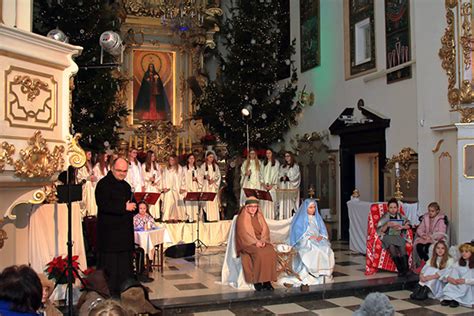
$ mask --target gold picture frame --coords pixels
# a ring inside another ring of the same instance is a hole
[[[191,96],[189,88],[185,78],[188,78],[191,73],[189,55],[182,47],[175,45],[167,44],[153,45],[152,43],[144,44],[131,47],[127,50],[126,58],[127,72],[130,81],[128,86],[127,97],[128,106],[130,110],[130,114],[127,121],[129,126],[136,126],[145,121],[170,121],[175,125],[179,125],[182,118],[191,113]]]

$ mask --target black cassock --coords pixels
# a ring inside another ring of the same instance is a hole
[[[96,202],[98,207],[97,235],[98,257],[98,269],[103,269],[108,277],[108,281],[109,287],[112,293],[119,294],[121,284],[127,279],[133,277],[133,272],[132,257],[134,249],[134,239],[133,216],[138,212],[130,212],[126,210],[126,202],[134,199],[130,186],[125,180],[120,181],[115,178],[110,170],[107,175],[98,182],[95,191]]]

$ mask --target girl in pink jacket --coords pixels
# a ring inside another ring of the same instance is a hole
[[[416,237],[414,242],[414,246],[416,250],[416,255],[414,256],[415,266],[419,267],[422,260],[426,262],[429,258],[429,249],[430,245],[441,239],[446,240],[447,222],[445,214],[441,212],[438,202],[433,202],[428,205],[428,212],[423,215],[421,222],[416,231]]]

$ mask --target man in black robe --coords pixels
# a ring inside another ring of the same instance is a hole
[[[98,259],[97,269],[103,269],[107,277],[110,291],[112,295],[118,295],[120,292],[120,286],[129,278],[133,278],[133,264],[134,238],[133,217],[136,213],[136,203],[133,202],[133,196],[130,185],[124,180],[127,174],[128,168],[128,164],[124,158],[117,158],[114,162],[112,169],[108,174],[97,183],[95,194],[98,211],[97,233]]]

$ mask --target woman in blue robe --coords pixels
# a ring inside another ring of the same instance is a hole
[[[322,276],[331,277],[335,265],[334,254],[331,248],[326,227],[324,222],[318,211],[316,201],[312,199],[307,199],[299,208],[292,221],[290,229],[290,245],[297,250],[297,254],[293,262],[293,270],[298,273],[302,281],[296,283],[303,284],[318,284],[322,283]]]

